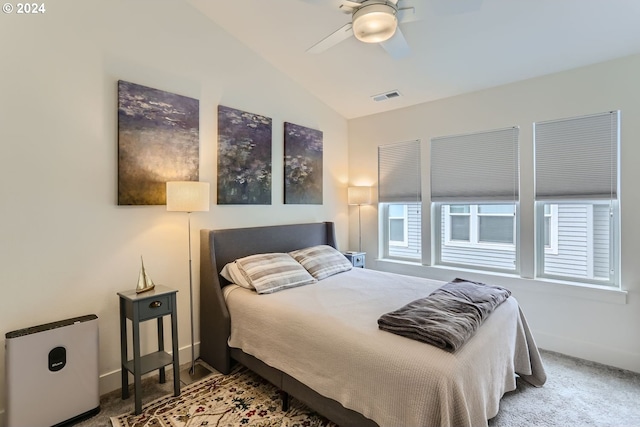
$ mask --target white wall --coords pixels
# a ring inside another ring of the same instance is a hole
[[[640,193],[637,188],[640,177],[640,169],[637,165],[640,158],[640,86],[636,81],[640,71],[640,55],[617,60],[394,111],[349,121],[349,158],[350,180],[359,185],[377,185],[377,145],[416,139],[422,139],[423,201],[429,201],[429,141],[433,137],[520,126],[521,168],[521,221],[525,231],[522,241],[522,271],[525,277],[533,277],[533,167],[532,122],[621,109],[621,262],[622,292],[577,288],[573,286],[505,276],[494,276],[470,272],[458,273],[444,268],[407,265],[376,260],[378,252],[378,214],[376,205],[362,207],[363,249],[367,251],[367,263],[369,267],[447,280],[459,275],[504,285],[510,288],[522,306],[540,347],[640,372],[640,264],[636,261],[640,250],[640,221],[636,218],[640,208]],[[350,215],[350,243],[357,242],[357,216]],[[428,230],[431,222],[427,219],[422,226]]]
[[[192,214],[196,334],[198,343],[198,230],[202,228],[223,228],[299,222],[336,221],[339,244],[346,247],[348,223],[346,197],[347,174],[347,121],[308,93],[189,6],[180,0],[59,0],[47,2],[45,15],[0,15],[0,201],[0,286],[0,326],[3,337],[9,331],[91,313],[99,316],[101,392],[119,388],[120,351],[117,291],[135,289],[142,254],[149,274],[154,281],[178,289],[179,339],[183,364],[190,359],[187,214],[167,212],[164,206],[117,206],[117,83],[120,79],[200,99],[200,180],[211,182],[211,211]],[[221,104],[273,118],[273,189],[271,206],[216,206],[217,105]],[[324,205],[283,205],[283,124],[284,120],[324,131]],[[142,327],[149,337],[144,343],[143,354],[152,350],[155,325],[150,321]],[[0,406],[4,407],[4,370],[0,368]],[[0,365],[4,366],[4,351],[0,349]]]

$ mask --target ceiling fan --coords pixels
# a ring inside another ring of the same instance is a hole
[[[359,40],[366,43],[379,43],[395,60],[410,55],[410,49],[398,25],[398,24],[415,20],[415,7],[398,7],[398,0],[366,0],[359,2],[343,0],[340,8],[343,12],[351,14],[352,20],[308,49],[307,53],[320,53],[348,38],[354,36]]]

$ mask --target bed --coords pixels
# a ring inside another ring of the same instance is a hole
[[[229,373],[236,362],[248,367],[281,389],[341,426],[474,426],[485,425],[497,414],[501,395],[516,388],[516,375],[535,386],[543,385],[546,378],[540,355],[520,307],[512,296],[500,304],[465,345],[453,353],[381,330],[376,322],[380,315],[429,294],[445,283],[425,279],[356,268],[327,277],[313,284],[262,295],[231,283],[219,274],[226,264],[252,254],[285,253],[318,245],[336,246],[334,223],[326,222],[219,230],[201,230],[200,291],[200,358],[222,373]]]

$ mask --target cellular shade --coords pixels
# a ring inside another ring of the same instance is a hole
[[[600,114],[536,123],[534,127],[535,171],[535,192],[536,200],[570,199],[617,199],[619,112],[613,111]]]
[[[519,149],[518,142],[519,128],[510,128],[460,135],[438,137],[431,139],[431,199],[435,202],[466,202],[517,201],[519,194]]]
[[[387,203],[396,202],[419,202],[421,198],[420,146],[420,140],[414,140],[412,141],[384,145],[378,146],[378,196],[379,202]]]

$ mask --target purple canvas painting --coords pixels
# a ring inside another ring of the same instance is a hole
[[[223,106],[218,106],[218,171],[217,204],[271,204],[272,132],[272,119],[267,117]]]
[[[286,204],[323,204],[323,135],[321,131],[290,123],[284,122],[284,129],[284,199]]]
[[[197,181],[199,177],[199,100],[123,81],[118,81],[118,205],[162,205],[166,203],[166,181]]]

